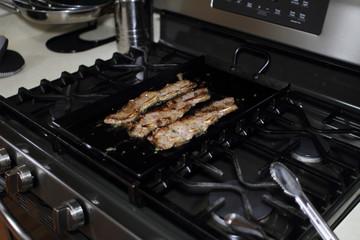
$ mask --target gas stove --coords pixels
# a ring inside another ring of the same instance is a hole
[[[345,84],[336,85],[338,78],[350,83],[356,82],[358,71],[357,63],[350,59],[351,63],[327,54],[292,47],[290,43],[280,37],[277,42],[250,33],[245,29],[233,29],[233,22],[226,24],[219,19],[215,25],[207,13],[220,14],[232,18],[235,13],[226,13],[228,4],[239,4],[238,10],[242,20],[261,25],[266,18],[249,11],[242,12],[242,1],[212,2],[212,7],[206,1],[194,3],[183,1],[176,7],[166,2],[154,1],[154,8],[161,18],[161,34],[158,43],[149,42],[143,47],[134,47],[126,54],[114,53],[110,59],[97,59],[92,66],[81,65],[74,73],[64,72],[55,80],[43,79],[34,89],[20,88],[15,96],[0,99],[1,146],[2,175],[8,196],[58,239],[147,239],[152,238],[175,239],[313,239],[320,238],[306,216],[270,177],[269,167],[274,162],[282,162],[297,176],[307,196],[333,230],[358,202],[360,192],[358,155],[360,151],[360,129],[358,101],[352,94],[358,87],[350,88]],[[122,127],[104,124],[103,119],[145,91],[157,90],[177,80],[178,73],[202,87],[207,87],[213,98],[233,97],[239,109],[219,120],[204,133],[181,146],[162,151],[145,139],[132,139]],[[269,21],[281,29],[312,36],[328,30],[325,16],[313,29],[304,24],[300,27],[292,27],[293,21],[286,24],[277,19]],[[193,16],[192,4],[205,10],[197,16]],[[330,1],[329,10],[326,16],[330,16],[335,3]],[[29,235],[20,230],[19,235],[25,238]],[[311,9],[306,8],[306,13],[311,16]],[[296,10],[302,6],[292,5]]]

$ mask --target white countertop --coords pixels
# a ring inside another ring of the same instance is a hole
[[[8,38],[9,42],[8,49],[18,52],[25,60],[25,66],[22,71],[12,76],[4,78],[0,78],[0,95],[6,97],[11,96],[16,94],[19,87],[32,88],[39,84],[41,79],[53,80],[59,78],[63,70],[71,73],[77,71],[79,65],[85,65],[89,66],[93,65],[96,59],[100,58],[105,60],[111,58],[113,54],[117,49],[115,41],[87,51],[76,53],[58,53],[48,50],[45,44],[47,40],[59,35],[65,33],[87,26],[87,24],[57,25],[44,25],[27,22],[19,15],[12,13],[0,15],[0,34]],[[99,28],[90,33],[87,33],[83,38],[90,40],[93,34],[101,36],[100,40],[115,35],[114,21],[111,14],[102,18],[99,22]]]
[[[82,24],[64,25],[41,25],[27,22],[19,15],[12,13],[0,12],[0,34],[8,38],[9,44],[8,49],[16,51],[22,55],[25,60],[25,66],[23,70],[17,74],[13,76],[5,78],[0,78],[0,96],[8,97],[16,94],[19,87],[31,88],[39,85],[41,79],[53,80],[59,78],[62,72],[66,71],[71,73],[76,71],[80,65],[90,66],[94,64],[95,60],[99,58],[105,60],[111,58],[113,54],[117,49],[115,41],[87,51],[78,53],[56,53],[48,50],[45,44],[48,39],[81,27],[86,25]],[[335,232],[341,240],[356,240],[360,239],[360,229],[358,226],[360,222],[360,203],[338,227]],[[102,36],[101,39],[115,34],[114,23],[112,16],[108,15],[100,19],[98,29],[83,37],[87,39],[92,39],[92,36]]]

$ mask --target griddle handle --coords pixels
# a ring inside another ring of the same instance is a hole
[[[249,52],[254,53],[264,58],[265,60],[265,62],[259,70],[253,75],[253,79],[258,79],[260,75],[261,74],[267,69],[270,64],[271,57],[270,56],[268,53],[262,50],[252,46],[251,47],[246,45],[241,45],[237,47],[234,52],[232,65],[231,65],[229,70],[231,71],[235,71],[238,59],[239,54],[240,52],[245,50]]]

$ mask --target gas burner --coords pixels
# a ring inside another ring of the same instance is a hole
[[[224,198],[224,202],[221,208],[216,211],[216,215],[218,215],[222,220],[227,214],[234,213],[246,218],[246,214],[244,210],[243,200],[239,194],[234,192],[228,191],[222,191],[212,191],[209,195],[209,204],[211,205],[215,203],[219,198]],[[246,196],[251,204],[251,208],[253,212],[253,218],[259,221],[266,219],[272,211],[271,207],[262,201],[263,195],[268,193],[266,191],[252,190],[246,190]],[[228,184],[238,185],[238,182],[236,181],[229,181]]]
[[[144,81],[144,71],[142,71],[138,73],[137,72],[136,77],[137,79],[142,81],[143,79]]]
[[[297,149],[291,153],[291,156],[295,159],[301,162],[306,163],[320,163],[322,160],[321,152],[319,149],[320,146],[322,148],[323,152],[327,152],[326,153],[330,151],[330,146],[328,142],[324,139],[320,137],[317,136],[313,138],[306,136],[295,136],[290,139],[289,144],[291,145],[298,141],[299,145]]]
[[[147,71],[141,71],[136,74],[136,79],[140,81],[143,81],[145,79],[150,78],[156,75],[156,73]]]

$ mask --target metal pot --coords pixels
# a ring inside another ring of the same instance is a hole
[[[20,14],[26,19],[33,22],[44,24],[71,24],[76,23],[89,22],[95,20],[99,17],[107,13],[111,9],[112,5],[112,0],[102,0],[102,4],[94,5],[88,5],[83,7],[63,9],[51,7],[41,6],[35,6],[28,2],[16,0],[11,3],[4,1],[0,1],[0,5],[4,6]]]
[[[148,1],[142,0],[116,0],[114,4],[114,12],[116,32],[117,45],[119,53],[127,53],[131,46],[136,47],[143,47],[145,43],[149,38],[150,32],[150,21],[149,19],[150,11],[148,7]]]

